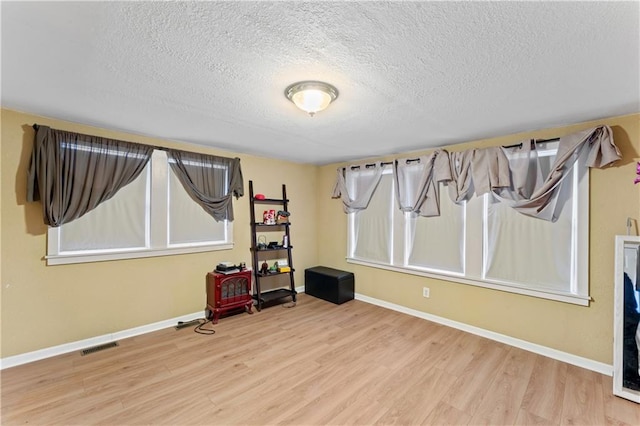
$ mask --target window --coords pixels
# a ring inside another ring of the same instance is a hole
[[[394,179],[391,167],[387,167],[367,209],[349,214],[348,227],[348,258],[350,262],[486,287],[523,294],[584,305],[588,305],[588,168],[586,164],[587,150],[583,149],[579,159],[566,173],[567,177],[562,181],[558,198],[549,208],[555,209],[556,220],[552,222],[524,215],[513,209],[508,201],[491,193],[457,204],[449,198],[446,183],[439,183],[441,216],[424,217],[400,210],[396,201]],[[558,145],[555,141],[536,151],[541,175],[546,176],[555,159]],[[363,174],[372,170],[353,171],[347,175],[347,187],[353,187]]]
[[[168,246],[173,247],[185,247],[197,245],[210,245],[219,242],[226,242],[229,238],[228,234],[231,221],[225,226],[227,221],[217,222],[196,203],[190,197],[184,189],[176,175],[170,170],[168,174],[169,183],[168,198],[169,209],[168,222]],[[213,167],[216,171],[216,178],[220,180],[225,188],[229,186],[229,169],[222,165],[211,165],[200,163],[191,165],[202,167]]]
[[[389,264],[392,263],[393,245],[394,218],[397,214],[394,201],[394,191],[391,170],[387,167],[370,201],[367,209],[359,211],[350,215],[352,220],[352,236],[353,257]],[[360,179],[366,179],[368,175],[372,175],[376,172],[369,170],[357,171],[358,179],[354,179],[349,183],[353,184]]]
[[[405,213],[406,219],[406,238],[407,258],[404,265],[421,269],[444,272],[452,274],[464,274],[465,268],[465,229],[466,203],[456,204],[448,197],[445,184],[440,184],[440,208],[441,212],[440,216],[430,217],[415,216],[410,213]]]
[[[135,181],[121,189],[116,195],[82,217],[59,227],[49,228],[47,264],[63,264],[166,255],[233,248],[232,221],[217,222],[190,198],[169,166],[166,152],[155,150],[149,163]],[[218,165],[221,178],[228,182],[229,169]]]

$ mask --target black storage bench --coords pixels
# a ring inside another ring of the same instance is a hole
[[[322,266],[305,269],[305,293],[336,304],[340,304],[354,299],[354,277],[353,273]]]

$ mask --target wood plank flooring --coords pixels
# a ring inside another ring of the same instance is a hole
[[[139,424],[286,425],[453,424],[529,425],[548,424],[640,425],[640,405],[611,395],[612,378],[496,342],[355,300],[339,306],[302,294],[295,308],[272,307],[250,315],[243,313],[222,318],[211,336],[197,334],[190,328],[179,330],[172,328],[120,341],[119,347],[83,356],[76,352],[1,371],[2,425],[22,424],[135,425]]]

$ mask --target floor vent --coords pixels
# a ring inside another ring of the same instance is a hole
[[[178,330],[189,327],[194,326],[196,326],[200,324],[200,322],[198,319],[194,319],[196,320],[193,320],[185,322],[179,322],[175,327],[176,330]]]
[[[82,350],[81,353],[82,356],[86,355],[100,351],[119,346],[120,345],[116,342],[112,342],[108,343],[96,346]]]

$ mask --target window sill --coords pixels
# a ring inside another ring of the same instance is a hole
[[[579,305],[588,307],[591,299],[589,296],[584,296],[559,292],[528,289],[514,284],[510,285],[476,279],[465,278],[461,276],[440,274],[406,267],[402,267],[383,264],[351,258],[346,258],[347,262],[354,264],[408,274],[438,279],[458,283],[470,285],[518,294]]]
[[[134,249],[125,251],[121,250],[108,252],[104,251],[91,253],[68,253],[56,255],[46,256],[47,265],[57,265],[83,263],[129,259],[155,257],[204,252],[223,250],[229,250],[233,248],[233,243],[222,243],[224,244],[194,246],[186,247],[174,247],[159,249]]]

